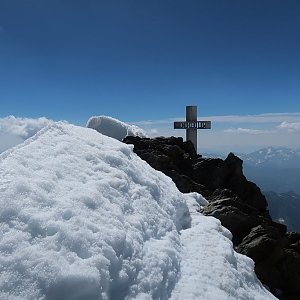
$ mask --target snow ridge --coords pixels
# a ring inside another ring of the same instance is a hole
[[[0,299],[13,300],[36,300],[165,299],[275,299],[258,281],[253,270],[253,261],[234,252],[228,230],[224,229],[218,220],[198,214],[199,206],[208,203],[201,195],[195,193],[187,194],[180,193],[170,178],[152,168],[132,152],[132,147],[88,128],[83,128],[60,122],[47,127],[25,142],[0,156]]]
[[[217,299],[232,300],[254,300],[277,299],[267,291],[258,280],[253,272],[254,266],[254,262],[249,258],[235,252],[231,241],[232,235],[225,227],[221,226],[220,221],[212,217],[203,216],[199,212],[199,202],[192,198],[187,198],[187,202],[192,216],[192,227],[181,232],[182,254],[181,273],[182,275],[172,294],[171,300],[192,299],[198,299],[213,300]]]
[[[180,241],[178,231],[189,226],[190,218],[184,198],[171,181],[161,173],[155,171],[132,152],[131,147],[89,129],[59,123],[44,129],[31,139],[15,148],[7,155],[2,156],[0,164],[1,191],[0,212],[1,235],[0,252],[0,281],[1,299],[67,299],[115,299],[126,298],[131,299],[145,295],[150,299],[167,299],[176,283],[180,267]]]

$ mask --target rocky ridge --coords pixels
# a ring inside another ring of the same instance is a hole
[[[207,158],[197,155],[191,142],[183,142],[182,138],[173,137],[152,139],[135,137],[126,137],[123,142],[134,145],[134,152],[156,169],[171,177],[181,192],[199,192],[210,202],[203,210],[203,214],[218,218],[224,226],[230,230],[233,236],[232,240],[236,251],[250,257],[254,260],[256,273],[261,282],[266,285],[275,296],[283,300],[293,300],[300,299],[300,234],[293,232],[287,232],[286,226],[273,221],[270,216],[266,199],[258,187],[244,176],[242,167],[243,161],[231,152],[225,160],[217,158]]]

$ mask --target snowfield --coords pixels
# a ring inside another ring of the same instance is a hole
[[[172,181],[162,173],[155,170],[133,153],[132,147],[92,130],[63,123],[54,123],[43,129],[23,143],[0,155],[0,300],[39,300],[154,299],[276,299],[263,287],[254,274],[252,260],[234,252],[228,231],[221,226],[219,221],[211,217],[205,217],[196,212],[198,205],[205,205],[206,200],[196,193],[184,194],[179,192]]]

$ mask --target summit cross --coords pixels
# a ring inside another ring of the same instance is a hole
[[[187,142],[188,140],[192,142],[194,146],[196,153],[197,151],[197,130],[200,129],[211,129],[211,121],[198,121],[197,118],[197,106],[186,106],[186,121],[180,122],[174,122],[174,129],[186,129],[186,138]]]

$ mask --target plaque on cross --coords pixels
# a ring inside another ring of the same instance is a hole
[[[197,129],[211,129],[211,121],[198,121],[197,118],[197,106],[186,106],[186,121],[180,122],[174,122],[174,129],[186,129],[186,140],[190,140],[193,144],[195,148],[195,149],[197,153]]]

